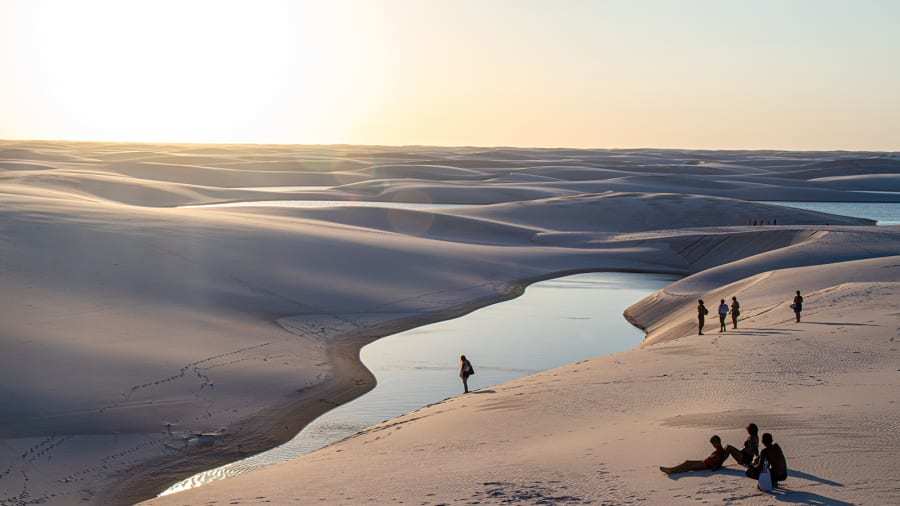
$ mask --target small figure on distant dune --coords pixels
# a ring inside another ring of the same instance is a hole
[[[718,308],[718,314],[720,322],[720,328],[719,333],[727,331],[726,321],[729,311],[729,307],[726,303],[724,299],[720,299],[720,304]]]
[[[786,459],[782,450],[778,444],[773,442],[773,437],[769,432],[762,435],[762,442],[765,448],[760,453],[758,457],[751,467],[747,470],[746,475],[751,478],[758,479],[763,470],[766,469],[771,473],[772,488],[777,487],[778,483],[787,479],[787,468]]]
[[[733,329],[737,329],[737,324],[740,313],[740,305],[736,297],[737,296],[733,296],[730,310],[731,314],[731,317],[733,325]]]
[[[731,455],[738,464],[748,468],[752,466],[755,458],[759,455],[759,443],[758,426],[751,422],[746,428],[749,435],[745,441],[742,449],[740,450],[733,446],[728,445],[725,450]]]
[[[702,299],[698,300],[698,305],[697,309],[698,313],[698,335],[703,335],[703,330],[705,323],[705,317],[709,312],[707,308],[706,308]]]
[[[799,290],[796,291],[796,295],[793,300],[791,307],[795,314],[796,318],[796,322],[799,323],[801,319],[801,314],[803,302],[803,298]]]
[[[714,448],[714,452],[708,456],[705,460],[688,460],[674,467],[662,467],[658,468],[667,475],[692,471],[716,470],[720,468],[729,455],[722,446],[721,439],[717,434],[711,437],[710,442]]]
[[[460,372],[459,374],[464,386],[464,393],[469,393],[468,384],[467,382],[469,377],[475,373],[474,368],[465,355],[461,355],[460,360]]]

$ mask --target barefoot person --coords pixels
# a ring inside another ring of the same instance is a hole
[[[721,439],[717,434],[711,437],[710,442],[714,448],[714,452],[703,460],[689,460],[673,467],[660,467],[659,469],[667,475],[692,471],[718,470],[729,455],[722,446]]]
[[[703,335],[703,330],[705,323],[705,317],[709,312],[705,306],[702,299],[698,301],[698,305],[697,309],[698,313],[698,335]]]
[[[726,322],[727,316],[729,312],[729,307],[726,303],[724,299],[721,299],[718,308],[718,314],[720,322],[720,328],[719,332],[725,332],[727,329]]]
[[[778,444],[774,442],[771,433],[764,433],[762,437],[763,449],[754,463],[746,472],[747,476],[757,480],[763,469],[763,466],[767,466],[771,475],[773,488],[777,487],[779,482],[784,481],[787,477],[787,468],[786,459],[782,450]]]
[[[737,329],[738,317],[740,313],[740,305],[736,297],[733,295],[731,306],[731,316],[733,325],[733,329]]]
[[[472,365],[465,356],[466,355],[461,355],[460,360],[460,372],[459,374],[464,386],[464,393],[469,393],[468,384],[467,382],[469,377],[475,373],[474,369]]]
[[[733,446],[729,445],[726,448],[727,453],[732,456],[737,463],[745,467],[751,467],[755,458],[759,455],[759,443],[758,428],[756,424],[750,423],[746,428],[748,433],[748,437],[745,441],[742,449],[740,450]]]
[[[795,313],[796,318],[796,322],[799,323],[801,318],[801,314],[803,302],[803,298],[801,295],[799,290],[797,290],[796,295],[793,300],[793,304],[791,306]]]

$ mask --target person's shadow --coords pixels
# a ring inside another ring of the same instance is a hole
[[[806,491],[796,491],[789,488],[780,487],[771,494],[780,502],[816,506],[852,506],[852,504],[841,500]],[[844,485],[838,482],[810,474],[802,471],[794,470],[788,470],[788,481],[792,478],[805,480],[833,487],[843,487]]]
[[[702,477],[708,477],[716,475],[722,475],[738,477],[746,477],[744,470],[740,470],[735,468],[723,467],[713,471],[709,470],[705,471],[696,471],[673,474],[668,475],[668,479],[675,481],[683,478]]]
[[[811,492],[792,490],[780,484],[778,489],[770,494],[779,502],[814,506],[853,506],[851,503]],[[667,476],[672,480],[677,480],[688,477],[706,477],[718,475],[746,478],[745,469],[724,467],[714,471],[706,471],[683,473]],[[841,483],[797,470],[788,470],[788,485],[791,479],[809,481],[833,487],[844,487]],[[747,479],[747,483],[756,490],[755,480]]]
[[[795,491],[788,489],[778,488],[770,494],[778,501],[781,502],[805,505],[814,506],[853,506],[853,503],[846,502],[841,500],[806,491]]]

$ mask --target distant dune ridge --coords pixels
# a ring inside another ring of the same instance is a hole
[[[749,481],[730,474],[668,480],[655,466],[707,454],[706,438],[714,430],[735,445],[750,418],[789,442],[791,464],[808,475],[788,482],[797,498],[883,504],[900,501],[891,473],[897,466],[900,432],[886,420],[898,420],[897,308],[900,297],[900,227],[874,227],[872,221],[767,205],[763,201],[900,202],[900,188],[900,156],[891,153],[228,145],[219,146],[0,141],[0,385],[0,504],[127,504],[150,498],[182,477],[279,445],[325,410],[369,391],[375,380],[358,361],[358,348],[377,338],[515,296],[529,283],[566,273],[595,270],[662,272],[687,276],[626,310],[627,319],[649,332],[642,349],[586,361],[496,387],[497,394],[454,398],[384,424],[295,461],[157,500],[161,504],[205,504],[210,501],[372,503],[471,500],[499,502],[524,489],[532,501],[564,496],[583,501],[687,503],[699,498],[768,504]],[[710,305],[735,293],[743,300],[746,332],[695,337],[693,305],[703,296]],[[404,209],[369,207],[203,207],[215,203],[278,200],[368,201],[471,205]],[[794,288],[808,292],[810,324],[792,325],[786,303]]]

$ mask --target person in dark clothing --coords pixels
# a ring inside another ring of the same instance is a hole
[[[729,455],[723,447],[720,437],[717,434],[711,437],[710,442],[714,448],[714,452],[703,460],[689,460],[673,467],[662,467],[658,468],[667,475],[692,471],[716,470],[720,468]]]
[[[464,393],[469,393],[468,385],[467,382],[469,377],[475,373],[474,369],[472,365],[465,356],[466,355],[461,355],[460,360],[460,372],[459,374],[464,386]]]
[[[698,314],[698,335],[703,335],[703,330],[705,323],[705,317],[709,312],[705,306],[702,299],[698,301],[698,308],[697,306]]]
[[[728,445],[725,450],[732,456],[737,463],[748,468],[752,465],[754,460],[759,454],[759,443],[758,428],[756,424],[752,423],[747,426],[748,437],[745,441],[742,449],[738,450],[735,446]]]
[[[765,448],[760,453],[757,459],[747,470],[746,475],[754,479],[758,479],[763,469],[763,465],[767,466],[772,477],[773,487],[777,487],[778,483],[787,479],[787,468],[786,459],[782,450],[778,444],[774,443],[772,435],[769,432],[762,435],[762,442]]]
[[[796,295],[793,300],[793,304],[791,306],[795,313],[796,318],[796,322],[799,323],[801,318],[801,314],[803,302],[803,298],[799,290],[796,291]]]
[[[730,309],[733,326],[734,329],[737,329],[738,316],[740,315],[740,305],[736,297],[733,295]]]
[[[726,304],[724,299],[720,299],[720,304],[718,308],[718,314],[720,322],[720,328],[719,332],[724,332],[727,330],[726,321],[729,310],[729,306]]]

